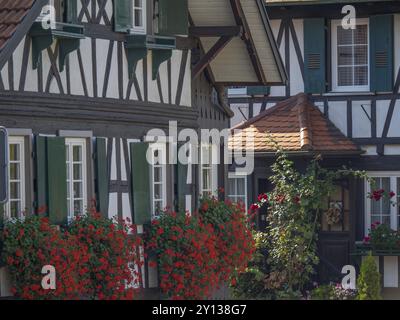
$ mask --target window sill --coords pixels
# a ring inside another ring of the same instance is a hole
[[[358,96],[362,95],[369,96],[375,95],[375,93],[374,92],[366,91],[332,91],[327,93],[321,94],[324,96],[341,96],[345,95],[352,96]]]

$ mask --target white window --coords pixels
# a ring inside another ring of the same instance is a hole
[[[66,138],[66,157],[67,179],[67,193],[68,215],[70,221],[74,216],[85,214],[87,209],[87,180],[86,139],[82,138]]]
[[[234,173],[229,173],[228,180],[228,199],[235,203],[242,203],[246,206],[244,207],[247,208],[247,176]]]
[[[210,196],[212,195],[217,196],[218,188],[218,164],[214,160],[217,156],[217,146],[210,144],[201,144],[200,167],[200,196]]]
[[[5,212],[6,218],[10,218],[13,219],[17,218],[19,219],[24,217],[25,205],[25,176],[24,137],[15,137],[11,136],[9,140],[9,202],[5,206]]]
[[[144,0],[133,0],[133,16],[132,14],[133,19],[132,23],[133,29],[134,32],[139,33],[146,33],[146,1]]]
[[[150,175],[151,189],[151,203],[152,217],[154,218],[159,217],[160,213],[164,210],[167,205],[167,195],[166,184],[167,169],[166,165],[167,145],[164,143],[155,143],[150,145],[151,155]]]
[[[383,197],[378,201],[368,198],[367,195],[371,192],[373,192],[372,187],[368,182],[365,182],[366,197],[365,228],[365,234],[368,234],[368,230],[370,229],[372,223],[377,222],[388,225],[394,230],[400,230],[400,172],[369,172],[368,175],[375,181],[374,189],[382,189],[387,193],[394,192],[395,196],[390,199],[387,197]]]
[[[333,91],[369,91],[369,30],[368,19],[357,19],[356,29],[342,29],[341,20],[332,21],[332,64],[333,86]]]

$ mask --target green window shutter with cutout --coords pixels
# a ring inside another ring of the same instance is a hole
[[[393,15],[379,15],[370,17],[370,90],[374,92],[390,92],[393,90],[394,64],[394,24]]]
[[[304,61],[305,93],[322,93],[326,92],[326,42],[325,19],[323,18],[304,19]]]
[[[78,0],[67,0],[66,3],[66,23],[77,24],[78,22],[77,2],[77,1]]]
[[[96,168],[96,195],[97,209],[104,217],[108,217],[109,199],[109,177],[107,156],[106,145],[106,138],[96,138],[96,152],[95,156]]]
[[[67,201],[67,192],[66,159],[66,153],[65,138],[59,137],[47,137],[47,166],[48,188],[48,208],[50,223],[58,225],[63,225],[68,222]]]
[[[252,96],[268,96],[270,93],[270,87],[266,86],[251,86],[247,87],[247,95]]]
[[[134,219],[134,224],[141,225],[151,222],[151,203],[150,186],[150,166],[147,160],[146,156],[149,144],[147,143],[131,143],[130,146],[131,158],[132,184]]]
[[[114,0],[114,31],[117,32],[126,32],[133,27],[132,24],[133,4],[133,0]]]
[[[38,213],[48,213],[47,188],[47,156],[46,137],[36,136],[35,155],[36,180],[36,209]]]
[[[159,0],[159,35],[188,35],[188,0]]]

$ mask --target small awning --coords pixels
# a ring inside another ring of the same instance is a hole
[[[189,11],[191,23],[190,35],[199,38],[203,51],[203,55],[194,67],[192,74],[194,79],[207,68],[216,84],[227,85],[240,85],[257,86],[282,85],[286,83],[287,77],[281,57],[270,26],[263,0],[189,0]]]

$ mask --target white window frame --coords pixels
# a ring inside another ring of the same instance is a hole
[[[161,210],[167,207],[167,167],[166,163],[167,155],[167,143],[150,143],[149,147],[151,154],[150,173],[151,209],[152,219],[156,219],[160,216],[155,213],[156,208],[155,203],[161,201]],[[154,195],[155,195],[155,185],[161,185],[161,193],[162,191],[161,199],[155,199]],[[154,178],[155,177],[154,173],[156,167],[161,169],[161,182],[156,182]],[[154,151],[157,150],[161,153],[158,158],[164,159],[160,165],[160,163],[156,164],[155,162]]]
[[[243,173],[231,172],[229,172],[228,175],[228,179],[235,179],[235,194],[232,194],[232,190],[227,190],[228,194],[228,199],[231,199],[231,197],[244,197],[245,200],[244,203],[246,210],[248,209],[248,201],[247,182],[247,175]],[[244,194],[237,194],[237,179],[244,179]],[[230,185],[228,182],[228,186]]]
[[[20,149],[20,159],[18,162],[20,165],[20,180],[19,178],[20,186],[20,199],[14,199],[21,201],[21,209],[22,211],[18,213],[18,219],[24,219],[24,210],[26,210],[26,189],[25,187],[26,183],[25,178],[26,180],[25,173],[25,138],[22,136],[10,136],[8,140],[8,149],[11,144],[19,145]],[[11,217],[11,209],[10,205],[11,195],[9,191],[9,201],[5,205],[5,218],[10,219]],[[12,181],[10,175],[10,170],[11,166],[9,166],[8,171],[8,180],[9,190],[11,190],[11,183]],[[8,152],[8,160],[11,165],[10,156],[10,152]],[[14,180],[17,181],[19,180]]]
[[[73,197],[73,181],[74,183],[73,176],[73,146],[82,146],[82,193],[83,211],[85,211],[80,214],[83,215],[86,213],[88,203],[87,196],[87,165],[88,167],[87,158],[87,138],[65,138],[65,144],[69,146],[69,170],[67,173],[67,180],[69,180],[69,196],[69,207],[70,209],[68,213],[68,220],[71,221],[75,216],[74,207],[74,203],[75,197]]]
[[[135,0],[132,0],[132,31],[135,33],[142,34],[146,34],[147,30],[147,0],[141,0],[142,4],[142,7],[136,7],[135,4]],[[135,26],[135,11],[138,9],[142,11],[142,16],[143,26],[139,27]]]
[[[341,26],[342,20],[332,20],[331,26],[332,36],[332,90],[335,92],[370,92],[370,51],[369,18],[362,18],[360,19],[356,19],[356,25],[367,25],[367,36],[368,40],[367,51],[367,57],[368,69],[367,73],[368,79],[368,84],[363,86],[338,86],[338,50],[337,45],[338,41],[337,36],[337,27]]]
[[[210,144],[202,143],[200,147],[199,175],[200,177],[199,182],[200,180],[200,196],[210,195],[211,196],[218,196],[218,165],[215,160],[217,159],[218,151],[218,146],[214,144]],[[210,180],[211,178],[210,185],[211,189],[204,188],[203,173],[203,169],[210,170]],[[209,163],[203,163],[203,148],[209,148],[209,154],[210,156],[208,160]]]
[[[400,191],[400,190],[397,190],[397,179],[400,179],[400,171],[381,171],[383,172],[375,171],[371,171],[366,174],[371,178],[390,178],[390,190],[384,190],[388,192],[392,191],[396,193],[396,199],[392,201],[398,202],[400,200],[398,196]],[[371,224],[374,221],[371,221],[371,200],[366,196],[372,191],[369,183],[366,178],[364,183],[365,197],[365,211],[364,215],[365,219],[365,235],[368,235]],[[398,229],[398,205],[394,206],[390,205],[390,225],[391,229],[396,230]]]

